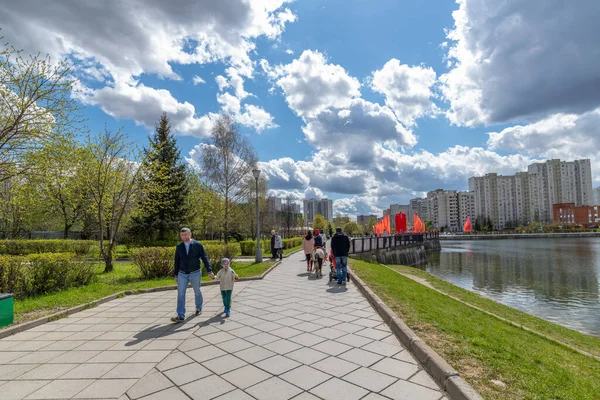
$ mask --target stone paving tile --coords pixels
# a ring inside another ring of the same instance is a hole
[[[392,358],[385,358],[377,363],[371,366],[371,369],[391,375],[401,379],[407,379],[418,371],[417,365],[406,363],[402,361],[396,360]]]
[[[362,349],[385,356],[390,357],[394,355],[403,350],[401,346],[397,346],[389,344],[384,342],[378,341],[374,341],[362,347]]]
[[[194,400],[205,400],[212,399],[235,389],[236,388],[219,376],[212,375],[207,377],[190,383],[181,387],[184,392]]]
[[[12,364],[10,365],[0,365],[0,381],[8,380],[12,380],[21,375],[33,369],[37,368],[40,364]]]
[[[254,346],[235,353],[235,356],[247,362],[252,364],[267,358],[274,356],[276,353],[259,346]]]
[[[65,374],[61,376],[61,379],[99,379],[107,373],[118,365],[117,363],[103,363],[99,364],[81,364],[72,369]]]
[[[332,378],[311,390],[309,392],[326,400],[336,400],[340,399],[349,400],[357,400],[366,395],[369,391],[337,378]]]
[[[252,365],[247,365],[243,367],[227,373],[222,375],[221,377],[237,387],[241,389],[245,389],[256,384],[272,377],[272,375]]]
[[[232,355],[228,354],[205,362],[204,361],[203,365],[215,374],[219,375],[241,367],[247,364],[246,362]]]
[[[280,355],[276,355],[276,356],[263,360],[254,365],[274,375],[282,374],[301,365],[301,364],[296,361],[290,359]]]
[[[335,370],[335,375],[342,376],[347,374],[354,370],[358,369],[360,366],[356,364],[350,362],[336,357],[331,356],[313,364],[312,367],[320,370],[327,373],[333,373]]]
[[[276,336],[269,334],[270,333],[261,332],[261,333],[245,338],[245,340],[257,345],[264,345],[280,340],[280,338]]]
[[[203,366],[197,363],[187,364],[164,372],[165,375],[170,379],[177,385],[180,386],[185,384],[205,377],[211,375],[212,372]]]
[[[182,391],[176,387],[171,387],[171,388],[143,397],[144,400],[166,400],[164,399],[173,400],[189,400],[189,397]],[[129,400],[129,396],[125,399],[118,399],[121,400]]]
[[[371,369],[362,367],[344,376],[343,379],[356,385],[373,392],[379,392],[396,381],[397,379]]]
[[[286,357],[290,358],[304,364],[309,365],[328,357],[328,355],[324,353],[318,351],[307,347],[303,347],[287,354],[286,353]]]
[[[64,351],[38,351],[36,352],[26,353],[26,355],[11,361],[11,364],[32,364],[39,363],[37,364],[45,363],[65,353]],[[8,352],[6,353],[9,355],[12,353]],[[16,352],[20,355],[21,353]]]
[[[0,365],[5,364],[11,363],[14,364],[18,364],[18,362],[11,362],[14,360],[18,360],[25,356],[27,356],[35,353],[27,352],[16,352],[0,351]],[[56,353],[60,354],[60,351]]]
[[[411,400],[415,399],[424,400],[438,400],[441,396],[441,392],[434,390],[403,380],[398,380],[398,381],[380,393],[383,395],[398,400]]]
[[[156,366],[156,369],[160,371],[164,371],[182,366],[188,364],[195,362],[190,357],[181,352],[174,352],[169,355]]]
[[[26,399],[60,399],[71,398],[95,381],[93,380],[81,379],[83,380],[55,380],[42,387],[38,390],[29,395]]]
[[[13,399],[22,399],[46,385],[51,381],[45,380],[30,380],[28,381],[14,381],[6,382],[0,385],[0,394],[1,398],[6,400]]]
[[[278,340],[264,345],[264,347],[277,353],[282,355],[298,349],[303,347],[303,346],[285,339],[280,339]]]
[[[287,400],[301,393],[303,390],[277,377],[272,377],[272,378],[251,387],[246,390],[252,396],[259,400]]]
[[[311,347],[316,350],[333,356],[337,356],[343,352],[350,350],[352,347],[348,345],[332,340],[327,340]]]
[[[131,378],[141,378],[149,372],[154,366],[150,363],[123,363],[110,370],[108,373],[103,376],[103,379]]]
[[[252,343],[251,343],[246,340],[238,338],[217,344],[217,347],[224,350],[229,353],[236,353],[243,350],[252,347],[256,346]]]
[[[174,386],[173,383],[157,370],[152,370],[146,375],[134,384],[127,392],[128,398],[134,400],[155,393]]]
[[[16,379],[21,380],[46,380],[57,379],[69,371],[78,366],[78,364],[43,364],[17,377]]]
[[[383,356],[364,350],[355,348],[343,353],[339,355],[339,357],[346,360],[366,367],[372,365],[383,358]]]
[[[331,376],[323,372],[308,366],[304,365],[280,375],[280,378],[305,390],[309,390],[314,387],[322,383],[328,379],[331,379]],[[332,373],[336,373],[333,370]]]
[[[135,379],[104,379],[100,380],[97,380],[76,395],[74,398],[87,399],[96,399],[117,398],[126,393],[127,390],[134,385],[138,381]]]
[[[418,365],[418,363],[414,357],[406,350],[403,350],[403,351],[394,355],[393,358],[409,363],[413,364]]]
[[[129,357],[122,362],[129,363],[157,363],[162,361],[166,357],[171,353],[167,350],[146,350],[142,349],[142,350],[135,352]]]
[[[422,370],[410,378],[409,381],[415,383],[425,386],[434,390],[438,388],[438,387],[435,381],[428,375],[426,371]]]

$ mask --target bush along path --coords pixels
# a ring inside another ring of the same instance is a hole
[[[390,267],[358,260],[350,260],[352,270],[420,337],[452,366],[486,399],[566,399],[596,400],[600,391],[600,361],[592,356],[587,356],[534,333],[522,329],[489,314],[491,313],[552,337],[556,340],[566,343],[592,355],[597,355],[600,348],[600,340],[567,329],[494,302],[455,286],[421,271],[408,267],[394,266]],[[420,282],[399,273],[393,269],[414,275]],[[462,302],[477,306],[483,310],[478,310]],[[461,301],[452,298],[442,292],[447,292]]]

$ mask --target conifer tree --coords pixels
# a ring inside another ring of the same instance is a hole
[[[188,192],[188,186],[186,178],[186,167],[180,156],[180,152],[176,144],[176,140],[171,133],[171,125],[166,113],[163,113],[156,127],[154,135],[149,138],[149,148],[144,149],[145,156],[142,171],[141,195],[138,201],[138,209],[131,222],[130,233],[136,240],[144,242],[155,240],[165,240],[176,235],[179,228],[185,221],[186,213],[184,209],[185,199]]]

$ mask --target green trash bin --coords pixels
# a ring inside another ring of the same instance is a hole
[[[14,303],[13,294],[0,294],[0,328],[13,324],[14,320]]]

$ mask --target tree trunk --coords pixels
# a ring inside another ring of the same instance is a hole
[[[72,225],[65,222],[64,226],[63,237],[64,239],[68,239],[68,234],[70,229]]]
[[[113,258],[112,249],[113,245],[109,244],[107,251],[105,251],[104,259],[105,263],[105,267],[104,271],[105,273],[112,272],[114,268],[113,263]]]

